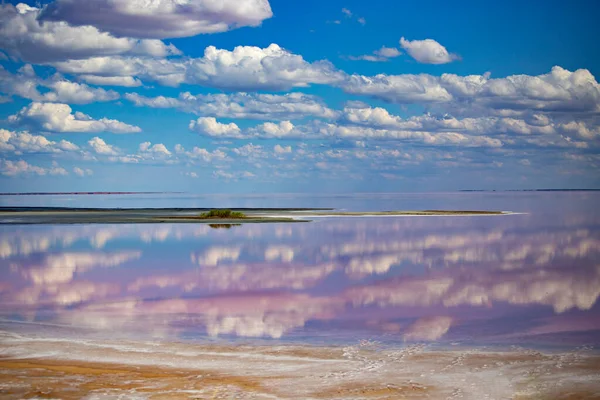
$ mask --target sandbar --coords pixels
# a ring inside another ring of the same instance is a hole
[[[369,211],[357,212],[337,211],[333,209],[289,208],[236,208],[231,211],[240,211],[246,214],[246,218],[201,218],[200,213],[210,210],[205,208],[155,208],[133,209],[71,208],[37,207],[0,207],[0,224],[74,224],[171,223],[236,224],[259,223],[287,223],[310,222],[312,218],[335,217],[384,217],[407,216],[483,216],[506,215],[511,213],[502,211],[439,210],[395,211]]]

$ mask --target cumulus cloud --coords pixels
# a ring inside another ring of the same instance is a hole
[[[460,76],[452,74],[443,74],[439,77],[426,74],[413,75],[409,74],[399,75],[389,75],[381,74],[370,77],[358,75],[352,75],[342,84],[342,88],[348,93],[365,95],[395,103],[418,103],[438,105],[455,113],[480,116],[485,115],[515,116],[527,112],[598,113],[600,109],[600,86],[592,74],[584,68],[573,72],[554,66],[550,73],[536,76],[522,75],[514,75],[503,78],[491,79],[489,74],[480,75]]]
[[[137,54],[155,57],[161,57],[180,53],[174,46],[165,44],[158,40],[142,40],[125,37],[115,37],[92,26],[72,26],[65,22],[43,21],[39,20],[41,9],[21,4],[15,6],[3,3],[0,7],[0,40],[5,51],[10,55],[27,62],[43,63],[74,59],[82,59],[95,56],[126,54]]]
[[[225,0],[221,1],[201,0],[160,0],[149,2],[142,0],[88,0],[84,1],[68,0],[57,0],[44,8],[40,17],[41,21],[65,21],[74,26],[92,25],[101,30],[120,36],[144,38],[166,38],[185,37],[226,31],[242,27],[256,27],[273,15],[268,0]]]
[[[294,130],[294,125],[289,121],[282,121],[279,123],[266,122],[255,127],[254,132],[259,135],[267,137],[284,137],[290,134]]]
[[[455,124],[444,122],[429,116],[407,120],[391,115],[384,109],[370,109],[345,109],[344,119],[336,123],[327,123],[320,121],[314,121],[301,125],[296,126],[289,121],[282,121],[278,123],[268,122],[247,129],[243,132],[235,123],[225,124],[217,122],[214,118],[206,117],[191,122],[190,129],[208,136],[215,137],[244,139],[261,138],[279,138],[328,139],[344,139],[348,140],[367,139],[402,140],[419,142],[434,146],[443,145],[474,147],[503,147],[502,140],[484,135],[473,127],[473,132],[459,133],[462,122],[454,120]],[[280,154],[288,149],[279,145],[275,153]],[[483,129],[483,122],[478,128]]]
[[[172,153],[167,149],[165,145],[161,143],[152,145],[151,142],[144,142],[139,145],[139,148],[140,152],[166,156],[170,156]]]
[[[403,36],[400,40],[401,47],[413,58],[420,63],[433,64],[445,64],[453,61],[457,59],[457,56],[448,52],[445,47],[436,41],[431,39],[408,41]]]
[[[244,157],[263,157],[267,154],[263,151],[263,147],[259,145],[255,145],[250,143],[240,147],[232,149],[235,154]]]
[[[104,140],[98,137],[94,137],[94,138],[88,141],[88,144],[96,154],[103,155],[114,156],[118,155],[120,151],[115,147],[106,143]]]
[[[227,159],[227,155],[223,151],[218,149],[216,150],[210,151],[204,148],[200,148],[195,146],[191,151],[187,151],[182,145],[178,144],[175,147],[175,152],[177,155],[187,157],[189,161],[200,160],[207,163],[211,163]]]
[[[0,152],[5,152],[19,155],[23,153],[58,153],[75,151],[79,150],[79,147],[71,142],[64,140],[58,141],[52,141],[41,135],[35,135],[28,132],[15,132],[3,129],[0,129]]]
[[[396,48],[392,47],[388,47],[382,46],[380,49],[376,50],[371,54],[364,55],[358,56],[348,56],[347,58],[351,60],[361,60],[375,62],[382,62],[389,61],[389,59],[398,57],[403,54]]]
[[[124,97],[138,106],[143,106],[155,108],[174,108],[204,116],[222,118],[265,119],[292,119],[310,116],[325,118],[334,118],[338,113],[324,105],[323,101],[315,96],[295,92],[282,95],[250,93],[246,93],[193,95],[188,92],[183,92],[176,98],[160,96],[151,98],[134,93],[127,93]]]
[[[467,135],[456,132],[435,132],[419,130],[387,129],[354,125],[343,125],[331,124],[330,123],[315,125],[315,129],[321,137],[331,137],[355,140],[367,138],[372,139],[405,140],[419,142],[434,146],[443,145],[474,147],[503,147],[502,141],[498,139],[481,135]]]
[[[577,139],[593,139],[600,136],[600,131],[598,127],[590,126],[583,122],[556,122],[551,118],[545,115],[533,114],[525,119],[506,117],[489,117],[467,118],[458,119],[448,115],[437,117],[430,114],[415,116],[406,119],[390,114],[386,109],[379,107],[365,107],[357,108],[345,107],[342,119],[349,123],[373,128],[416,131],[425,131],[433,133],[452,132],[468,135],[496,135],[502,138],[509,138],[513,141],[519,136],[526,136],[543,135],[546,139],[555,138],[555,145],[569,146],[569,141],[564,139],[565,136]],[[577,146],[577,141],[571,143]]]
[[[186,81],[188,83],[233,90],[285,90],[295,87],[305,87],[311,84],[329,84],[340,81],[345,75],[337,70],[328,61],[307,62],[299,55],[294,54],[282,48],[276,44],[272,44],[265,48],[246,46],[238,46],[232,51],[217,48],[210,46],[205,49],[204,57],[191,60],[187,68]]]
[[[29,175],[37,175],[41,176],[50,175],[68,175],[68,172],[64,168],[54,165],[52,167],[46,168],[32,165],[23,160],[14,161],[10,160],[0,160],[0,173],[6,176]]]
[[[93,175],[93,171],[90,169],[83,169],[78,167],[74,167],[73,170],[73,171],[77,176],[82,177],[89,176]]]
[[[414,75],[410,74],[398,75],[390,75],[380,74],[370,77],[359,75],[352,75],[342,85],[343,89],[348,93],[365,95],[396,103],[420,103],[447,102],[453,100],[452,95],[439,83],[439,78],[426,74]]]
[[[54,132],[101,132],[124,133],[132,133],[141,132],[141,128],[120,121],[103,118],[99,120],[95,120],[91,117],[80,112],[72,113],[72,109],[69,105],[60,103],[44,103],[34,102],[20,110],[17,114],[8,117],[9,122],[19,125],[30,126],[37,129]]]
[[[159,59],[146,57],[124,56],[98,56],[81,59],[53,62],[51,65],[61,72],[80,75],[87,81],[107,82],[113,85],[128,86],[136,86],[140,80],[156,82],[165,86],[178,86],[186,80],[187,63],[181,59]]]
[[[265,48],[249,46],[238,46],[231,51],[210,46],[205,49],[203,58],[193,58],[159,59],[146,57],[120,56],[109,56],[89,58],[84,60],[73,60],[52,63],[59,70],[67,73],[111,77],[137,77],[144,81],[154,81],[163,85],[174,86],[184,83],[229,90],[251,91],[258,90],[286,90],[296,87],[305,87],[311,84],[330,84],[343,81],[345,74],[326,61],[307,62],[299,55],[293,54],[274,43]]]
[[[503,117],[493,116],[458,118],[449,115],[437,116],[428,113],[423,115],[404,118],[391,114],[383,107],[370,107],[364,104],[352,104],[336,114],[338,118],[332,123],[316,120],[295,126],[291,121],[267,122],[242,130],[234,123],[224,124],[211,117],[203,117],[191,122],[190,129],[208,136],[239,139],[268,138],[336,139],[355,140],[373,139],[407,141],[434,146],[485,147],[497,148],[507,145],[514,145],[566,147],[587,147],[585,140],[594,140],[600,137],[600,129],[595,125],[579,121],[561,122],[543,114],[531,114],[526,118]],[[280,154],[283,148],[278,148]]]
[[[210,136],[216,137],[220,137],[241,138],[241,130],[234,122],[226,124],[218,122],[214,117],[201,117],[196,120],[192,120],[189,125],[189,129],[196,132]]]
[[[12,96],[17,96],[36,101],[45,102],[54,102],[76,104],[86,104],[96,102],[114,101],[120,97],[117,92],[100,88],[94,88],[87,85],[70,81],[58,74],[53,75],[50,79],[42,79],[36,75],[35,71],[31,65],[26,64],[15,74],[10,73],[0,66],[0,91]],[[45,88],[44,93],[41,93],[38,88]]]
[[[96,85],[110,86],[133,87],[138,87],[142,85],[142,83],[140,80],[130,76],[108,76],[86,75],[80,75],[79,79],[83,80],[86,82]]]
[[[292,151],[292,147],[288,145],[289,146],[282,146],[278,144],[274,146],[274,150],[275,154],[282,155],[282,154],[291,153]]]

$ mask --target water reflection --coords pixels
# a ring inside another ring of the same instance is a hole
[[[25,226],[0,228],[0,312],[5,319],[83,327],[99,332],[139,335],[141,331],[160,338],[230,337],[296,339],[301,340],[375,337],[381,340],[434,341],[518,342],[526,338],[560,343],[575,333],[588,332],[572,340],[588,343],[599,341],[600,310],[596,303],[600,294],[600,219],[595,213],[580,214],[572,210],[549,219],[547,214],[486,217],[334,218],[307,224],[272,225],[262,224],[218,228],[206,225]]]

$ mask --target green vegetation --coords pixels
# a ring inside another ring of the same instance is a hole
[[[247,218],[245,214],[241,212],[237,212],[227,209],[213,209],[208,212],[200,214],[199,218],[206,219],[240,219]]]

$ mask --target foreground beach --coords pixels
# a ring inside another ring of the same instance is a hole
[[[7,334],[0,341],[0,371],[1,377],[0,394],[6,399],[39,398],[84,399],[238,399],[419,399],[424,398],[447,399],[591,399],[600,396],[600,356],[585,348],[563,353],[546,353],[518,348],[496,351],[477,349],[434,350],[419,344],[396,348],[380,348],[376,342],[363,341],[351,346],[327,347],[283,345],[272,346],[250,345],[209,345],[157,342],[69,340]]]

